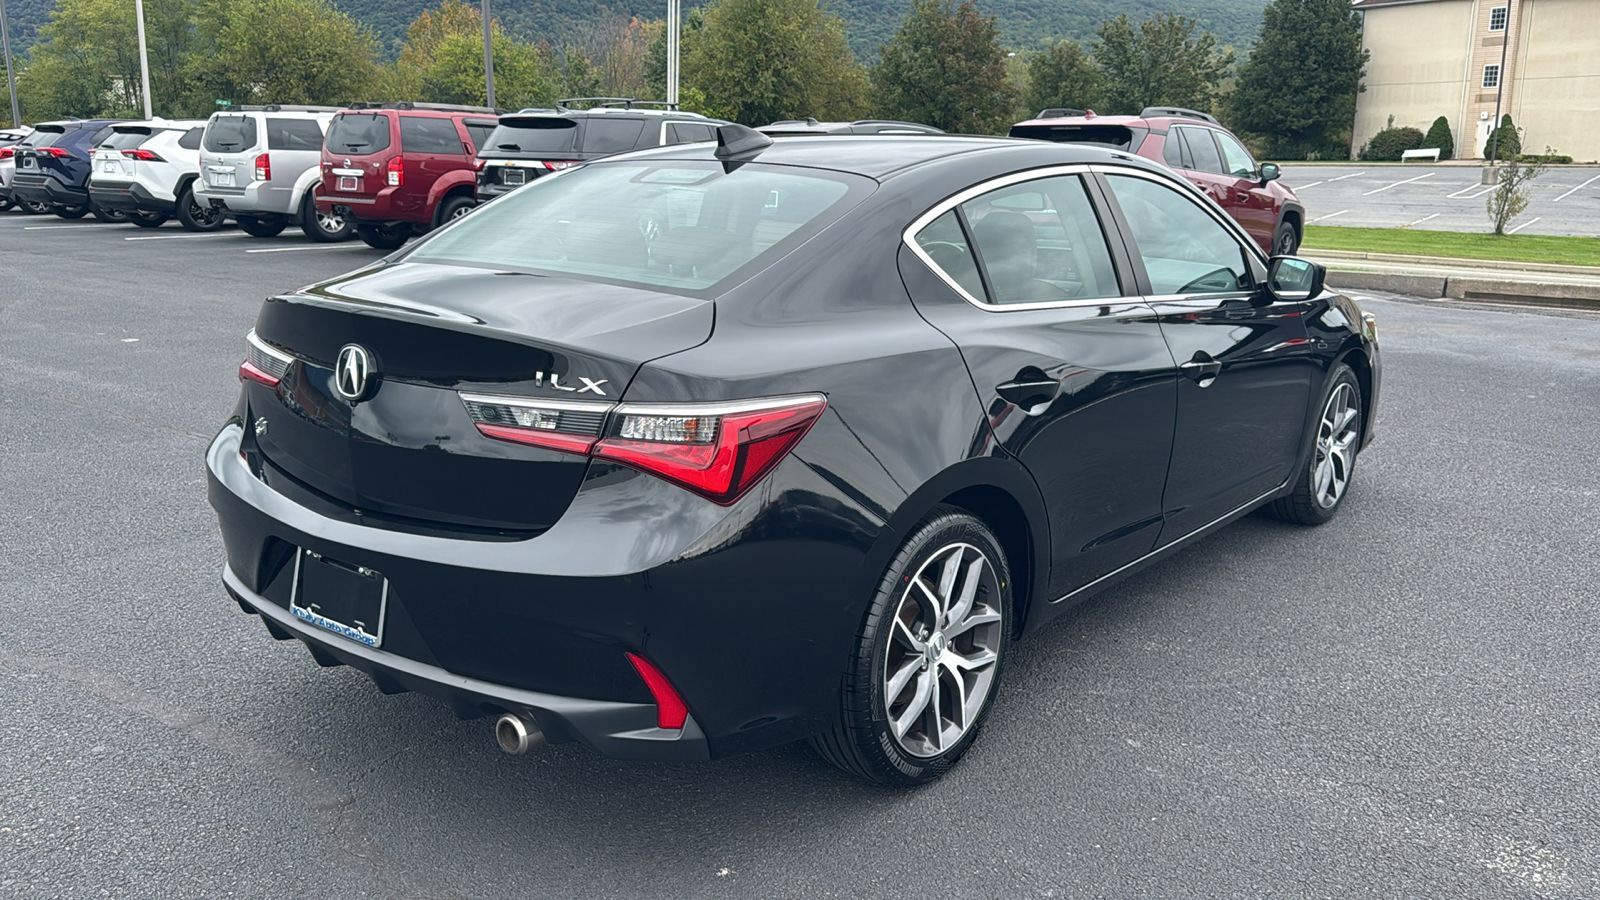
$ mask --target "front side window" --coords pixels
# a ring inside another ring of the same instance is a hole
[[[1256,164],[1245,147],[1230,135],[1218,132],[1215,137],[1221,149],[1224,163],[1227,173],[1240,178],[1254,177],[1257,170]]]
[[[1490,31],[1502,31],[1506,29],[1508,17],[1508,7],[1496,7],[1491,9],[1490,14],[1490,23],[1489,27]]]
[[[1244,291],[1253,286],[1244,248],[1228,229],[1208,214],[1196,202],[1175,189],[1149,179],[1120,175],[1107,175],[1107,180],[1128,224],[1147,273],[1153,296]]]
[[[1120,292],[1104,235],[1081,178],[1075,174],[1034,180],[1002,188],[963,203],[960,208],[976,247],[978,259],[987,277],[992,301],[1000,305],[1116,297]]]
[[[1485,65],[1483,72],[1482,83],[1482,88],[1498,88],[1500,81],[1500,66],[1496,64]]]
[[[462,155],[464,151],[463,143],[451,119],[400,115],[400,127],[403,152]]]
[[[746,164],[728,173],[720,164],[679,161],[644,161],[588,166],[543,178],[486,206],[416,248],[407,261],[449,263],[695,291],[707,289],[762,259],[775,259],[840,216],[873,189],[871,179],[817,170]]]

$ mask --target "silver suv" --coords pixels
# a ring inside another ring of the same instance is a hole
[[[210,207],[235,218],[243,231],[255,237],[273,237],[295,223],[314,241],[339,241],[352,235],[352,225],[340,216],[317,212],[313,198],[321,178],[320,163],[323,138],[337,107],[267,105],[238,107],[213,114],[207,124],[202,142],[197,195]]]

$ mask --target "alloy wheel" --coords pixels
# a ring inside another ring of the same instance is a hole
[[[883,671],[883,695],[890,733],[905,752],[920,758],[934,757],[955,746],[977,721],[995,681],[1004,627],[999,588],[992,563],[982,551],[968,543],[955,543],[939,549],[909,579],[895,609]]]
[[[191,201],[188,210],[190,217],[194,222],[203,227],[208,227],[216,223],[223,214],[219,207],[203,206],[195,201]]]
[[[1347,383],[1340,383],[1329,397],[1320,420],[1313,463],[1312,480],[1313,495],[1318,505],[1325,509],[1331,508],[1338,503],[1348,485],[1352,472],[1359,429],[1359,414],[1354,389]]]
[[[345,221],[341,215],[319,212],[315,212],[317,227],[326,234],[334,234],[345,228]]]

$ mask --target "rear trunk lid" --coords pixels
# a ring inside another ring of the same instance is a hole
[[[124,184],[135,180],[139,172],[140,161],[132,154],[151,138],[153,131],[150,126],[115,126],[110,136],[94,149],[91,183]]]
[[[265,135],[255,116],[244,114],[216,114],[208,122],[205,129],[200,156],[201,178],[207,190],[216,189],[217,193],[241,193],[253,181],[255,173],[254,157],[265,149]]]
[[[380,112],[344,112],[334,117],[328,128],[322,154],[322,196],[332,199],[371,199],[394,180],[397,184],[404,174],[398,172],[392,179],[386,165],[390,159],[399,157],[400,149],[392,134],[392,117]]]
[[[400,263],[361,272],[291,295],[269,299],[256,325],[256,337],[291,359],[276,388],[246,381],[251,429],[269,483],[284,477],[348,508],[360,510],[380,526],[391,520],[515,535],[534,534],[554,524],[568,507],[588,469],[588,457],[498,440],[480,434],[461,394],[487,394],[535,400],[615,402],[643,362],[701,344],[712,330],[710,301],[634,288],[449,265]],[[335,368],[343,347],[356,343],[370,355],[375,388],[354,404],[339,393]],[[597,430],[604,412],[593,413]]]
[[[66,136],[78,130],[76,127],[51,124],[43,124],[23,143],[16,146],[14,152],[16,175],[28,183],[39,183],[39,179],[46,176],[53,176],[64,182],[72,181],[67,161],[56,156],[50,151],[59,145],[68,150]]]
[[[580,151],[587,119],[577,117],[547,115],[543,116],[502,116],[496,129],[478,152],[478,156],[483,162],[479,183],[514,187],[593,156]]]

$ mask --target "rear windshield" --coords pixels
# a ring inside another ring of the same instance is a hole
[[[319,123],[313,119],[267,117],[265,121],[267,130],[269,150],[320,151],[322,147],[323,133]]]
[[[118,150],[135,149],[150,139],[152,133],[148,128],[137,131],[115,131],[98,146],[102,148]]]
[[[535,158],[575,154],[580,129],[578,121],[568,118],[544,117],[504,118],[479,149],[479,155],[487,157],[500,157],[513,156]]]
[[[672,160],[591,165],[538,180],[483,207],[416,248],[407,261],[455,263],[693,291],[708,289],[747,267],[753,274],[763,260],[775,259],[843,214],[872,191],[872,180],[838,172],[747,164],[727,173],[720,164]]]
[[[1017,125],[1010,129],[1009,136],[1058,142],[1103,144],[1126,150],[1136,150],[1140,139],[1146,133],[1144,129],[1135,129],[1122,125]]]
[[[390,122],[388,117],[378,113],[342,113],[334,118],[328,129],[325,148],[332,153],[364,155],[381,151],[390,147]]]
[[[205,150],[218,153],[239,152],[255,148],[258,138],[257,124],[250,116],[220,115],[211,119],[206,128],[203,144]]]
[[[19,146],[33,148],[43,148],[52,146],[65,137],[65,132],[42,129],[38,129],[27,137]]]

